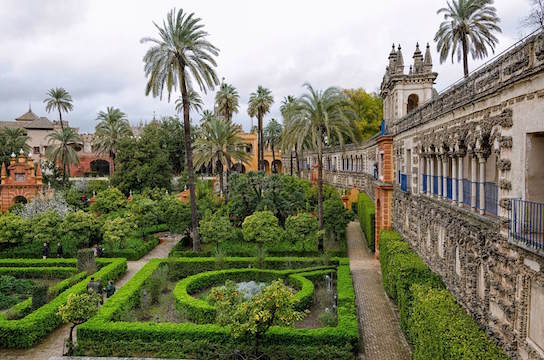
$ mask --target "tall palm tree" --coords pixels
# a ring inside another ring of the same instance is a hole
[[[297,111],[298,105],[297,100],[293,95],[288,95],[281,101],[280,111],[282,115],[284,127],[283,132],[281,138],[281,146],[283,151],[289,151],[291,159],[291,167],[290,171],[292,176],[292,154],[293,148],[295,153],[296,170],[296,174],[300,177],[300,166],[298,150],[299,150],[299,145],[297,141],[297,137],[292,135],[290,131],[290,125]]]
[[[61,126],[61,130],[64,131],[64,124],[62,118],[62,114],[63,112],[67,113],[73,110],[73,101],[71,96],[68,91],[61,87],[49,89],[43,102],[46,106],[45,108],[48,113],[54,110],[58,110],[59,116],[59,121]],[[67,164],[62,163],[63,173],[66,173],[67,169],[66,168]]]
[[[214,116],[202,124],[200,135],[195,141],[195,166],[198,167],[202,165],[217,164],[218,168],[221,191],[225,194],[225,199],[228,203],[229,195],[229,177],[232,164],[237,163],[247,163],[249,156],[244,150],[244,143],[241,136],[242,130],[240,126],[232,123],[221,117]],[[223,181],[223,166],[226,165],[227,178],[226,185],[226,190]]]
[[[215,98],[217,113],[221,115],[230,122],[232,119],[233,114],[239,112],[239,95],[236,89],[233,85],[223,82],[220,87],[216,94]]]
[[[70,175],[70,166],[73,164],[79,164],[79,156],[74,148],[74,144],[81,144],[81,138],[75,129],[69,127],[63,128],[65,129],[55,131],[47,136],[49,145],[46,150],[46,156],[48,160],[55,164],[61,163],[65,165],[63,168],[63,181],[66,185],[67,179]]]
[[[211,120],[216,117],[216,113],[215,115],[214,112],[209,110],[204,110],[201,115],[201,124],[205,123]]]
[[[279,143],[281,138],[282,132],[282,126],[279,122],[272,118],[264,130],[264,136],[267,146],[271,147],[272,153],[272,171],[277,174],[277,170],[275,162],[275,148]]]
[[[436,14],[444,14],[444,20],[441,24],[436,34],[434,39],[437,44],[437,50],[440,54],[440,63],[446,61],[450,54],[453,62],[456,52],[458,61],[463,61],[464,72],[464,76],[467,77],[469,73],[468,62],[468,54],[470,53],[473,59],[481,59],[488,56],[488,46],[493,53],[498,40],[493,33],[498,33],[502,32],[501,28],[497,25],[500,21],[493,6],[494,0],[453,0],[447,3],[447,7],[438,10]]]
[[[200,240],[198,232],[198,218],[196,201],[195,178],[192,154],[190,112],[190,100],[188,91],[192,82],[196,83],[201,91],[205,92],[219,83],[218,78],[214,69],[217,65],[215,59],[218,54],[219,50],[206,39],[208,34],[203,29],[203,25],[200,18],[195,17],[194,13],[187,14],[181,8],[177,13],[174,8],[167,15],[162,27],[154,23],[159,33],[159,38],[142,38],[141,43],[153,43],[144,56],[145,73],[148,78],[146,89],[146,96],[150,93],[155,97],[161,97],[165,88],[167,92],[169,101],[172,92],[179,86],[182,100],[186,157],[186,167],[188,175],[188,185],[190,193],[190,200],[193,243],[193,251],[200,252]]]
[[[99,122],[96,127],[95,134],[93,140],[93,144],[98,153],[108,154],[110,158],[110,176],[113,174],[115,161],[121,139],[128,137],[133,135],[130,125],[125,113],[120,110],[120,109],[112,107],[107,107],[106,111],[99,111],[97,118]]]
[[[197,112],[201,112],[204,104],[199,94],[193,89],[188,89],[187,95],[189,100],[189,104],[190,110],[193,110]],[[182,97],[179,97],[175,102],[175,108],[176,112],[181,113],[183,110],[183,101]]]
[[[323,91],[316,90],[307,82],[304,86],[307,92],[298,99],[299,109],[290,127],[290,131],[293,131],[297,136],[300,143],[307,139],[309,148],[317,152],[318,164],[318,208],[319,228],[323,230],[323,149],[333,134],[340,146],[344,146],[344,137],[349,136],[354,139],[353,131],[355,115],[346,105],[347,99],[344,93],[339,89],[335,87],[330,87]],[[323,238],[319,239],[319,249],[323,251]]]
[[[252,117],[256,116],[258,120],[258,169],[264,171],[264,150],[263,127],[263,119],[264,115],[268,113],[273,102],[273,97],[270,90],[259,85],[256,92],[250,94],[249,104],[248,109],[248,115]]]

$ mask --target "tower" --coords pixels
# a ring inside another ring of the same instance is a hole
[[[395,44],[389,54],[389,63],[382,81],[380,93],[384,101],[384,118],[386,126],[389,128],[391,124],[408,114],[433,97],[434,90],[433,88],[434,82],[438,74],[432,70],[432,61],[429,43],[427,45],[424,57],[417,43],[413,58],[413,65],[409,66],[409,71],[405,72],[404,61],[400,44],[395,51]]]

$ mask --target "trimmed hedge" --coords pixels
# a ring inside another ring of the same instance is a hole
[[[318,269],[284,270],[268,270],[249,268],[251,269],[234,269],[205,272],[187,277],[179,282],[174,289],[174,296],[176,300],[176,308],[185,315],[192,321],[199,324],[206,323],[214,323],[216,316],[216,308],[207,301],[193,297],[192,295],[201,289],[222,284],[227,280],[244,281],[248,281],[258,279],[258,281],[272,281],[279,278],[286,279],[290,285],[294,287],[298,290],[295,296],[295,308],[298,310],[304,310],[309,308],[313,304],[314,290],[314,283],[304,277],[305,271],[314,271]],[[324,273],[330,273],[332,268],[330,268]]]
[[[370,197],[366,194],[362,192],[359,192],[358,197],[357,208],[357,212],[360,224],[361,229],[365,236],[367,243],[369,249],[373,252],[375,251],[375,208],[374,203]]]
[[[62,259],[49,258],[47,259],[0,259],[0,267],[43,267],[76,267],[77,263],[76,259],[66,259],[62,258]]]
[[[77,328],[78,345],[80,354],[100,356],[154,356],[184,358],[209,358],[237,349],[248,349],[249,344],[242,338],[233,338],[227,328],[214,324],[131,322],[114,321],[125,311],[129,310],[138,303],[140,289],[146,281],[160,265],[167,262],[156,259],[149,262],[134,277],[103,305],[97,315]],[[260,348],[270,357],[276,359],[290,359],[295,353],[299,359],[353,359],[359,348],[358,322],[355,307],[355,296],[347,260],[336,260],[338,277],[337,281],[338,297],[338,325],[334,327],[325,327],[314,329],[307,329],[284,327],[271,327],[260,343]],[[210,262],[208,258],[187,259],[168,261],[170,265],[177,263],[192,263],[193,273],[202,271],[199,266]],[[224,262],[242,262],[226,258]],[[278,258],[268,264],[280,262]]]
[[[104,258],[125,258],[130,261],[134,261],[138,260],[147,254],[159,244],[159,239],[155,236],[148,236],[144,242],[139,238],[135,237],[128,240],[128,244],[126,248],[117,250],[104,250]]]
[[[493,342],[489,340],[473,319],[461,306],[457,304],[453,295],[447,290],[437,274],[433,273],[416,253],[411,249],[409,244],[403,240],[400,234],[394,231],[381,231],[380,236],[379,249],[383,283],[386,293],[397,302],[399,309],[401,326],[414,348],[413,359],[479,359],[496,360],[508,358]]]
[[[54,279],[64,279],[71,276],[76,273],[77,273],[77,269],[69,267],[56,267],[50,266],[48,267],[0,267],[0,275],[10,275],[19,278]]]
[[[5,348],[27,348],[33,346],[58,326],[62,322],[60,317],[57,314],[58,307],[66,302],[68,295],[72,293],[82,293],[86,291],[86,286],[91,277],[89,276],[66,290],[62,291],[59,295],[49,302],[21,319],[15,320],[10,320],[0,317],[0,347]],[[100,259],[101,269],[92,276],[105,282],[116,279],[126,271],[126,259],[112,259],[104,260]],[[47,266],[42,269],[49,269]]]

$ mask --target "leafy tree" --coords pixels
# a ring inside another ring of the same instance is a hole
[[[258,121],[258,171],[264,171],[264,147],[263,124],[263,118],[270,110],[270,108],[274,101],[270,90],[259,85],[256,92],[251,93],[248,106],[248,115],[251,117],[257,117]]]
[[[61,235],[61,228],[62,220],[61,216],[57,213],[53,211],[49,210],[34,217],[31,222],[32,233],[34,241],[40,244],[45,243],[51,244],[55,243],[60,239]]]
[[[234,113],[238,113],[239,107],[239,95],[236,89],[233,85],[223,82],[222,82],[219,89],[216,94],[215,99],[217,113],[224,117],[228,122],[232,122],[232,117]]]
[[[262,211],[257,211],[244,219],[242,226],[243,237],[245,241],[252,243],[256,243],[258,247],[259,258],[262,258],[262,250],[263,244],[272,244],[279,241],[282,235],[282,230],[278,224],[278,220],[271,211],[266,210]]]
[[[94,202],[91,207],[91,210],[97,212],[101,214],[105,214],[117,211],[126,207],[127,199],[120,190],[115,187],[111,187],[98,193],[96,197]]]
[[[60,163],[63,164],[63,169],[62,173],[63,177],[63,182],[65,185],[70,174],[70,166],[73,164],[79,164],[79,157],[73,145],[81,143],[81,138],[75,129],[71,128],[65,128],[59,131],[56,131],[47,135],[49,145],[47,148],[45,153],[48,160],[56,164]]]
[[[178,199],[174,196],[167,196],[160,200],[159,200],[157,205],[158,209],[156,210],[160,215],[161,222],[168,224],[169,231],[180,234],[184,232],[190,225],[191,219],[190,207],[186,204]]]
[[[18,154],[21,149],[26,153],[30,152],[30,147],[28,144],[28,136],[23,129],[19,128],[10,128],[8,127],[0,129],[0,168],[3,162],[6,166],[9,166],[11,154]]]
[[[77,249],[91,245],[90,244],[91,240],[97,236],[98,226],[96,219],[92,214],[79,210],[77,211],[68,213],[61,224],[61,230],[64,243],[68,243]]]
[[[108,154],[111,160],[110,163],[110,176],[113,175],[115,160],[119,150],[119,144],[122,138],[132,136],[132,130],[125,113],[120,110],[120,109],[112,107],[107,107],[106,111],[99,111],[97,118],[99,122],[96,127],[95,135],[93,138],[93,144],[98,153]]]
[[[456,53],[459,61],[463,60],[464,76],[468,77],[469,72],[468,63],[468,54],[470,53],[473,59],[482,59],[488,55],[488,46],[494,54],[495,47],[498,42],[497,37],[492,33],[498,33],[502,32],[501,28],[497,25],[500,21],[496,14],[496,9],[492,6],[495,0],[453,0],[447,3],[447,7],[438,10],[436,14],[444,14],[444,20],[441,24],[436,34],[434,39],[437,44],[437,50],[440,54],[440,63],[445,62],[451,53],[452,63]]]
[[[30,222],[19,216],[15,214],[9,212],[4,214],[0,214],[0,244],[13,244],[22,243],[31,240],[31,229]]]
[[[103,238],[106,245],[111,249],[115,250],[124,249],[126,245],[128,237],[132,235],[137,228],[137,227],[133,220],[129,217],[116,217],[111,219],[106,220],[103,229]]]
[[[149,198],[144,196],[138,195],[134,195],[131,201],[128,202],[127,207],[132,217],[138,228],[142,228],[142,237],[144,236],[143,229],[144,228],[158,224],[159,220],[158,218],[158,214],[156,211],[156,202]]]
[[[59,120],[61,127],[61,131],[59,132],[64,134],[65,130],[64,123],[62,119],[62,114],[63,112],[67,113],[73,110],[73,101],[71,96],[68,91],[61,87],[49,89],[43,102],[44,102],[46,111],[49,113],[54,110],[58,110],[59,116]],[[62,157],[61,160],[63,176],[64,181],[66,181],[65,175],[69,170],[69,158]],[[56,162],[60,159],[55,159],[55,164]],[[62,136],[68,136],[67,134]],[[61,144],[65,144],[62,141]],[[60,142],[59,139],[56,140]]]
[[[217,164],[221,191],[225,194],[226,203],[229,199],[229,193],[228,184],[230,173],[231,165],[238,162],[245,163],[249,160],[248,154],[243,150],[244,144],[243,140],[241,136],[242,130],[240,126],[227,121],[222,118],[214,117],[202,124],[200,135],[195,142],[195,166],[198,167],[202,165]],[[223,168],[226,164],[227,174],[227,189],[225,190],[223,182]]]
[[[304,250],[308,244],[310,247],[315,249],[317,246],[318,233],[319,227],[317,218],[310,213],[302,212],[295,215],[292,215],[287,218],[285,225],[286,235],[293,243],[302,243]]]
[[[272,160],[273,158],[272,167],[272,172],[277,174],[277,170],[275,162],[276,158],[275,157],[275,149],[280,142],[282,131],[282,125],[273,118],[269,122],[264,130],[264,136],[266,144],[271,148],[272,152]]]
[[[200,233],[204,243],[214,243],[217,251],[221,242],[229,242],[236,239],[236,232],[228,217],[223,215],[219,211],[213,214],[208,210],[200,222]]]
[[[200,19],[195,17],[194,13],[188,14],[181,9],[177,12],[172,9],[167,15],[167,20],[163,22],[163,26],[155,25],[159,32],[160,39],[144,38],[140,42],[152,42],[152,46],[144,55],[145,73],[148,78],[146,89],[146,96],[150,93],[155,97],[162,97],[163,91],[166,87],[169,101],[171,94],[179,84],[183,106],[183,115],[186,157],[186,166],[190,196],[192,230],[194,251],[200,251],[200,244],[198,230],[198,220],[192,152],[192,146],[190,116],[190,104],[189,94],[191,82],[196,83],[202,92],[212,88],[219,83],[215,70],[216,63],[214,57],[218,55],[218,49],[206,39],[208,34],[204,30]]]
[[[63,218],[72,210],[63,197],[61,193],[55,193],[54,197],[35,196],[30,202],[26,204],[21,208],[15,211],[17,214],[26,219],[32,219],[37,216],[39,216],[48,211],[57,213],[59,217]]]
[[[295,310],[294,305],[295,296],[292,290],[284,284],[282,280],[275,280],[260,292],[252,297],[247,301],[243,301],[241,295],[236,289],[235,284],[231,281],[227,281],[224,287],[213,288],[210,294],[210,299],[216,306],[217,310],[216,321],[223,326],[229,326],[231,332],[234,337],[252,337],[254,340],[254,349],[256,357],[259,351],[259,342],[271,326],[293,326],[296,321],[300,321],[305,317],[306,313]]]
[[[333,238],[337,240],[345,238],[346,227],[351,219],[351,213],[344,206],[343,202],[341,200],[332,198],[327,200],[323,202],[324,224],[324,228],[326,232],[333,236]]]
[[[306,138],[308,148],[312,149],[317,153],[318,165],[318,214],[320,229],[324,227],[323,216],[323,150],[328,140],[334,137],[342,147],[343,146],[345,137],[356,139],[353,130],[354,113],[347,106],[347,99],[344,93],[339,89],[334,87],[330,87],[323,91],[315,90],[310,84],[306,83],[305,87],[307,91],[298,101],[297,113],[294,120],[290,125],[289,130],[302,144]],[[319,240],[319,250],[323,249],[322,239]]]
[[[258,210],[268,209],[272,211],[276,217],[278,217],[279,223],[283,226],[287,217],[305,209],[307,204],[305,196],[303,184],[300,180],[290,176],[276,174],[271,176],[262,177],[262,195],[261,200],[257,207]]]
[[[75,294],[73,293],[68,295],[66,303],[59,306],[58,314],[64,322],[71,323],[70,332],[68,342],[68,356],[72,355],[73,349],[73,331],[76,326],[85,322],[97,314],[101,298],[97,294],[91,293]]]
[[[228,207],[228,211],[229,215],[237,226],[240,226],[245,218],[250,215],[256,210],[262,199],[262,193],[264,173],[260,172],[252,172],[245,174],[233,174],[231,181],[231,191],[232,195],[229,200]]]
[[[112,185],[117,186],[123,193],[127,194],[131,191],[135,192],[143,190],[147,188],[157,188],[170,189],[173,174],[168,152],[161,144],[160,135],[162,131],[159,125],[155,123],[151,123],[145,127],[139,139],[129,138],[123,139],[120,143],[119,151],[116,163],[117,170],[111,178]]]
[[[83,209],[87,207],[87,203],[82,201],[82,196],[86,196],[84,192],[79,190],[75,186],[71,186],[71,187],[65,190],[63,194],[67,204],[72,207],[78,209]]]
[[[178,117],[167,116],[161,119],[159,123],[160,129],[160,139],[161,147],[165,149],[168,153],[169,158],[174,174],[181,174],[184,168],[185,148],[183,127]]]
[[[375,93],[367,93],[362,87],[357,89],[347,89],[343,91],[348,96],[348,108],[356,114],[356,126],[361,138],[364,140],[368,139],[379,132],[380,127],[383,116],[383,101],[380,96]]]

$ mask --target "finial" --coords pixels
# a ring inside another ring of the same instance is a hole
[[[29,112],[33,111],[31,109],[31,102],[29,99]]]
[[[401,49],[401,45],[399,43],[398,48],[399,52]]]
[[[32,152],[30,151],[29,150],[28,157],[30,158],[32,156]]]
[[[129,196],[132,196],[132,190],[129,190]]]
[[[12,152],[11,157],[11,158],[15,158],[16,156],[14,152]]]
[[[20,155],[24,155],[24,150],[21,148],[19,152]]]
[[[430,44],[427,42],[426,48],[430,48]]]
[[[420,50],[419,49],[419,44],[420,43],[416,42],[416,49]]]

